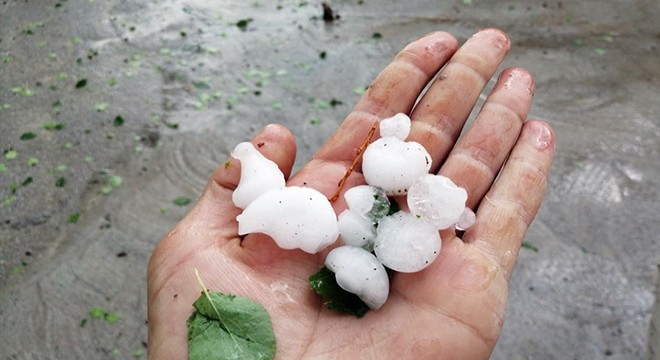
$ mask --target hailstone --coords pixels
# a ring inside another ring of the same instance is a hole
[[[325,264],[330,270],[334,272],[337,283],[341,288],[356,295],[372,309],[378,309],[385,303],[388,297],[389,289],[389,279],[385,269],[379,260],[369,252],[359,247],[349,246],[341,246],[334,249],[327,255]]]
[[[292,186],[271,190],[263,194],[249,204],[237,218],[238,224],[238,235],[244,235],[250,233],[263,233],[270,236],[277,243],[280,248],[287,249],[299,248],[308,253],[317,253],[337,240],[339,233],[337,219],[333,208],[327,198],[317,190],[309,188]]]
[[[381,121],[381,137],[369,145],[364,152],[362,160],[362,171],[367,184],[384,189],[388,195],[405,195],[414,181],[428,172],[431,166],[432,159],[430,155],[422,145],[416,142],[407,142],[403,141],[408,135],[410,127],[410,119],[405,114],[398,114],[393,117]]]
[[[374,243],[374,250],[377,258],[387,267],[393,270],[407,273],[420,271],[432,263],[437,257],[441,248],[441,240],[438,229],[431,223],[408,212],[400,211],[392,215],[385,217],[378,223],[377,236]]]
[[[241,161],[241,174],[239,184],[232,194],[232,200],[235,206],[239,208],[244,209],[254,200],[265,192],[274,189],[285,187],[285,179],[279,167],[272,161],[268,159],[257,150],[251,142],[244,142],[238,144],[231,153],[231,156]]]
[[[447,177],[439,175],[426,174],[414,182],[410,188],[407,197],[407,203],[411,213],[429,221],[435,225],[437,229],[445,229],[455,225],[459,220],[466,207],[467,193],[465,189],[457,186],[452,180]]]

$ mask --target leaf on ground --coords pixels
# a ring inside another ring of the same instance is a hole
[[[370,308],[356,295],[346,291],[337,284],[335,274],[325,266],[315,274],[309,277],[309,283],[312,289],[324,298],[324,304],[328,309],[333,311],[351,314],[359,318],[363,316]]]
[[[532,243],[531,243],[527,241],[523,241],[521,245],[521,247],[527,249],[531,250],[535,252],[538,252],[539,250],[537,246]]]
[[[187,321],[188,331],[188,352],[190,360],[251,359],[274,359],[276,344],[271,321],[269,315],[263,306],[247,298],[215,292],[203,292],[193,305],[196,310]]]
[[[173,203],[178,206],[185,206],[191,203],[191,199],[187,197],[183,196],[179,196],[173,200]]]

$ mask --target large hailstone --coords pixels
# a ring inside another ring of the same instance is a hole
[[[317,190],[309,188],[292,186],[271,190],[263,194],[249,204],[237,218],[239,235],[244,235],[250,233],[263,233],[268,235],[277,243],[280,248],[287,249],[299,248],[308,253],[316,253],[336,241],[339,234],[336,215],[328,199]]]
[[[239,183],[232,195],[232,200],[235,206],[239,208],[244,209],[253,201],[261,195],[269,190],[281,188],[285,187],[285,180],[283,175],[277,164],[263,156],[250,142],[244,142],[238,144],[231,153],[231,156],[241,161],[241,174]]]
[[[349,246],[341,246],[332,250],[328,255],[325,262],[326,267],[335,273],[335,277],[338,285],[345,290],[356,295],[372,309],[378,309],[386,302],[389,291],[389,279],[385,269],[378,259],[369,252],[359,247]]]
[[[362,160],[362,171],[367,184],[384,189],[388,195],[405,195],[414,181],[429,171],[432,160],[430,155],[422,145],[416,142],[404,142],[410,131],[410,118],[404,114],[398,114],[393,117],[382,120],[379,125],[381,137],[369,145],[364,152]]]
[[[447,177],[439,175],[426,174],[413,183],[409,190],[407,198],[407,203],[411,213],[429,221],[435,225],[437,229],[445,229],[455,225],[459,220],[466,209],[465,205],[467,198],[467,193],[465,189],[457,186],[452,180]],[[471,216],[467,212],[465,216]]]
[[[431,223],[408,212],[401,211],[386,217],[379,222],[374,247],[376,257],[387,267],[393,270],[407,273],[420,271],[432,263],[438,256],[441,246],[441,239],[437,228]]]

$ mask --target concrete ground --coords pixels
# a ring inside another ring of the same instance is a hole
[[[230,149],[269,122],[288,124],[299,139],[299,164],[310,157],[353,106],[361,91],[405,43],[435,29],[450,31],[463,41],[481,27],[498,27],[508,32],[514,46],[505,66],[524,66],[536,76],[536,93],[532,116],[550,121],[557,134],[557,155],[545,202],[526,239],[513,277],[506,324],[492,359],[644,359],[658,340],[660,310],[654,309],[660,249],[658,211],[660,185],[660,63],[658,59],[660,5],[656,0],[586,1],[389,0],[328,1],[340,18],[332,24],[322,22],[320,1],[88,0],[31,1],[5,0],[0,5],[0,359],[121,359],[146,357],[146,310],[145,269],[152,247],[190,208],[176,198],[196,199],[211,171],[225,160]]]

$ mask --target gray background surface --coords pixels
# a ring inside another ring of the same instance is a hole
[[[0,359],[121,359],[146,357],[146,265],[152,248],[192,205],[177,206],[172,201],[182,195],[195,200],[213,169],[224,161],[235,144],[254,135],[263,125],[273,122],[286,123],[298,138],[300,165],[321,145],[360,97],[355,89],[366,86],[404,44],[434,29],[452,32],[461,42],[483,27],[499,27],[509,33],[514,47],[504,66],[523,66],[536,76],[536,95],[530,116],[547,120],[557,132],[557,155],[545,202],[526,239],[539,251],[523,248],[513,277],[507,319],[492,359],[640,359],[647,353],[659,265],[660,115],[659,4],[656,0],[582,1],[393,1],[329,1],[340,19],[331,24],[322,21],[320,1],[87,0],[29,1],[6,0],[0,4],[0,348]],[[98,306],[121,317],[115,323],[90,318],[89,311]],[[43,129],[48,121],[64,124],[61,130]],[[24,133],[34,133],[36,139],[20,140]],[[235,24],[251,18],[244,30]],[[72,214],[80,214],[77,222],[69,221]],[[330,107],[332,98],[342,102]],[[75,88],[83,78],[87,85]]]

